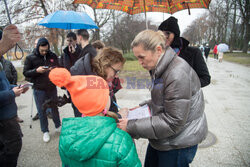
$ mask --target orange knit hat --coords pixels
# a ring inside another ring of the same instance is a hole
[[[85,75],[71,76],[71,75],[67,69],[63,68],[53,68],[49,74],[49,76],[50,80],[56,85],[60,87],[64,87],[70,92],[71,98],[74,104],[79,111],[80,112],[85,116],[94,116],[98,114],[104,110],[108,102],[109,94],[109,89],[106,81],[102,78],[98,76],[90,75]]]

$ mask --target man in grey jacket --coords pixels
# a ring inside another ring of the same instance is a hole
[[[207,123],[204,111],[204,99],[199,79],[195,71],[181,58],[177,56],[174,50],[166,46],[165,37],[162,31],[157,32],[150,30],[144,30],[136,36],[131,45],[132,45],[133,52],[142,66],[149,71],[152,79],[151,96],[151,100],[144,103],[149,105],[152,117],[146,117],[148,118],[127,120],[126,118],[119,120],[118,127],[126,131],[134,138],[145,138],[149,139],[149,143],[146,156],[145,163],[146,167],[164,166],[173,167],[178,167],[189,166],[193,159],[196,153],[198,144],[205,139],[207,132]],[[120,113],[124,116],[127,114]]]

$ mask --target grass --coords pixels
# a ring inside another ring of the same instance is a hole
[[[148,78],[150,77],[148,71],[144,69],[143,68],[138,62],[136,59],[136,57],[131,53],[126,53],[128,54],[124,54],[124,56],[126,59],[127,60],[125,64],[121,73],[120,72],[120,77],[131,77],[144,78]],[[224,60],[240,64],[248,66],[250,66],[250,54],[240,53],[224,53],[224,57],[223,58]],[[21,68],[17,68],[18,76],[18,81],[24,81],[25,78],[22,73],[23,71],[23,69]],[[213,58],[213,54],[208,55]]]
[[[248,66],[250,66],[250,54],[242,53],[225,53],[223,57],[224,60],[240,64]]]
[[[242,53],[236,52],[238,53],[224,53],[223,57],[223,61],[224,60],[235,63],[241,64],[246,66],[250,66],[250,54]],[[213,57],[213,54],[210,54],[210,57]]]

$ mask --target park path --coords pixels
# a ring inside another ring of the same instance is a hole
[[[206,106],[205,110],[207,117],[209,129],[209,134],[207,138],[200,146],[191,167],[231,167],[240,166],[245,167],[250,166],[250,80],[250,68],[240,65],[227,62],[220,63],[210,57],[207,63],[212,79],[211,84],[203,89],[206,102]],[[55,129],[52,120],[49,120],[49,126],[51,137],[51,141],[48,143],[43,143],[42,136],[40,129],[39,121],[32,121],[32,129],[30,129],[30,116],[32,99],[30,89],[27,93],[16,99],[19,109],[18,114],[25,121],[21,125],[24,136],[23,139],[23,146],[19,157],[18,164],[19,167],[57,167],[61,166],[58,150],[59,134],[55,132]],[[137,105],[144,100],[150,98],[149,90],[145,89],[127,89],[124,85],[124,89],[119,91],[117,95],[118,102],[121,107],[132,107]],[[135,140],[138,154],[143,164],[148,141],[144,139],[138,139],[140,140]],[[68,104],[60,108],[60,113],[61,119],[67,117],[73,117],[73,112],[69,104]],[[61,90],[59,90],[59,95],[65,93]],[[35,112],[36,114],[35,105],[34,106],[33,116]]]

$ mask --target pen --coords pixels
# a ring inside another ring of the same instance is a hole
[[[119,110],[121,109],[114,100],[113,103]]]

